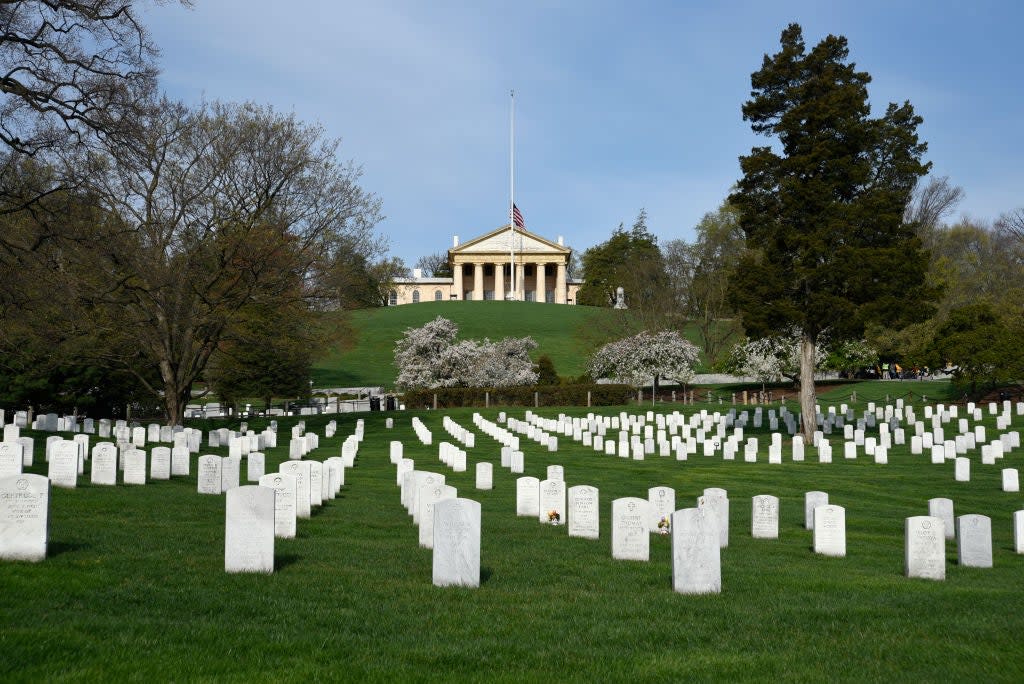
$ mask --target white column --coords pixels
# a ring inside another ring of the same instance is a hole
[[[517,301],[521,301],[525,300],[525,287],[524,264],[520,261],[515,264],[516,272],[516,291],[515,298]]]
[[[463,300],[463,264],[459,262],[455,262],[453,265],[453,288],[456,300]]]
[[[482,301],[484,298],[484,286],[483,281],[484,275],[484,267],[483,263],[477,262],[474,265],[474,277],[473,300],[478,301]]]
[[[564,261],[559,261],[556,265],[556,271],[555,292],[554,301],[558,304],[566,304],[567,298],[566,265]]]
[[[504,300],[505,296],[504,271],[504,263],[494,263],[494,284],[495,300]]]

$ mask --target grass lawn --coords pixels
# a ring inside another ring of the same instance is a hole
[[[312,368],[316,387],[393,386],[397,371],[394,365],[394,347],[407,328],[420,326],[440,315],[457,323],[460,337],[476,339],[532,336],[539,346],[532,356],[549,355],[560,376],[578,376],[584,373],[589,356],[601,344],[628,334],[621,319],[625,312],[604,308],[581,306],[548,305],[522,302],[427,302],[411,305],[358,310],[350,312],[351,339],[333,346]],[[696,327],[688,326],[684,332],[687,338],[699,345]]]
[[[384,430],[384,414],[366,414],[366,437],[341,494],[299,524],[296,540],[277,540],[275,574],[266,577],[223,573],[224,498],[197,495],[194,457],[191,476],[139,487],[88,485],[88,469],[78,490],[51,490],[50,556],[40,564],[0,562],[0,676],[4,681],[111,680],[588,681],[676,681],[695,680],[1022,681],[1024,672],[1024,556],[1012,553],[1011,513],[1024,507],[1022,495],[1001,492],[999,469],[1022,466],[1022,450],[1011,451],[998,466],[983,466],[974,452],[971,483],[954,483],[952,464],[936,465],[895,446],[886,465],[842,458],[842,436],[832,436],[835,463],[819,464],[808,448],[808,462],[768,465],[766,436],[757,464],[694,456],[685,462],[655,457],[640,461],[602,456],[561,436],[559,453],[549,453],[523,437],[527,474],[543,479],[547,464],[563,464],[567,486],[590,483],[600,489],[601,539],[568,538],[565,527],[550,527],[515,515],[515,477],[499,465],[498,444],[472,427],[472,410],[394,414],[395,430]],[[677,508],[692,506],[705,487],[727,488],[731,503],[730,546],[722,552],[723,594],[686,597],[672,592],[669,538],[652,535],[650,562],[614,561],[610,552],[610,502],[621,496],[643,496],[656,484],[675,488]],[[431,586],[431,551],[417,547],[417,530],[401,505],[387,443],[400,439],[419,468],[444,473],[460,494],[483,504],[482,586],[474,590]],[[981,513],[992,517],[994,569],[959,568],[954,543],[948,543],[946,582],[903,578],[903,518],[926,514],[928,498],[951,497],[957,514]],[[812,553],[810,533],[803,529],[803,495],[821,489],[847,511],[847,558],[826,558]],[[478,434],[466,473],[452,473],[437,458],[444,414]],[[768,493],[781,499],[780,539],[756,541],[750,537],[751,496]],[[322,438],[326,417],[310,417],[306,424],[321,434],[321,448],[308,456],[319,460],[339,453],[340,444],[354,429],[354,416],[345,415],[334,439]],[[473,462],[494,462],[494,490],[475,491]],[[434,446],[420,446],[410,426],[411,416],[419,415],[434,433]],[[287,440],[267,455],[268,473],[287,457]],[[42,433],[37,433],[34,471],[45,474]],[[995,420],[985,411],[990,436]],[[480,411],[493,421],[497,410]]]

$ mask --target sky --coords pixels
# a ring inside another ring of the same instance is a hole
[[[465,241],[507,224],[510,190],[510,90],[515,90],[515,201],[531,231],[580,251],[605,241],[620,223],[630,226],[642,207],[648,213],[648,228],[661,240],[693,240],[700,218],[720,205],[740,175],[738,157],[769,141],[752,133],[740,110],[750,93],[750,74],[779,47],[780,32],[792,21],[801,24],[809,48],[830,33],[848,38],[851,60],[872,76],[869,93],[875,115],[889,103],[909,100],[925,122],[918,128],[935,176],[947,176],[966,193],[956,215],[987,222],[1024,203],[1024,52],[1020,48],[1024,2],[875,1],[623,2],[498,2],[295,0],[195,0],[191,9],[172,4],[149,6],[144,19],[160,51],[161,87],[170,97],[190,103],[217,100],[267,104],[323,128],[327,137],[341,140],[339,158],[362,166],[361,187],[382,199],[384,219],[378,226],[391,253],[412,266],[419,257],[448,250],[455,234]]]

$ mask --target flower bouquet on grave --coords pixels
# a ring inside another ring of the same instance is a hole
[[[556,510],[552,510],[548,512],[548,516],[549,524],[556,525],[562,524],[560,523],[561,518],[560,513]]]
[[[670,533],[670,519],[666,516],[662,516],[657,524],[658,532],[659,534],[666,535]]]

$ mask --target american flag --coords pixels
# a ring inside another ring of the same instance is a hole
[[[517,206],[513,203],[512,211],[512,215],[514,226],[525,229],[525,222],[523,216]]]

